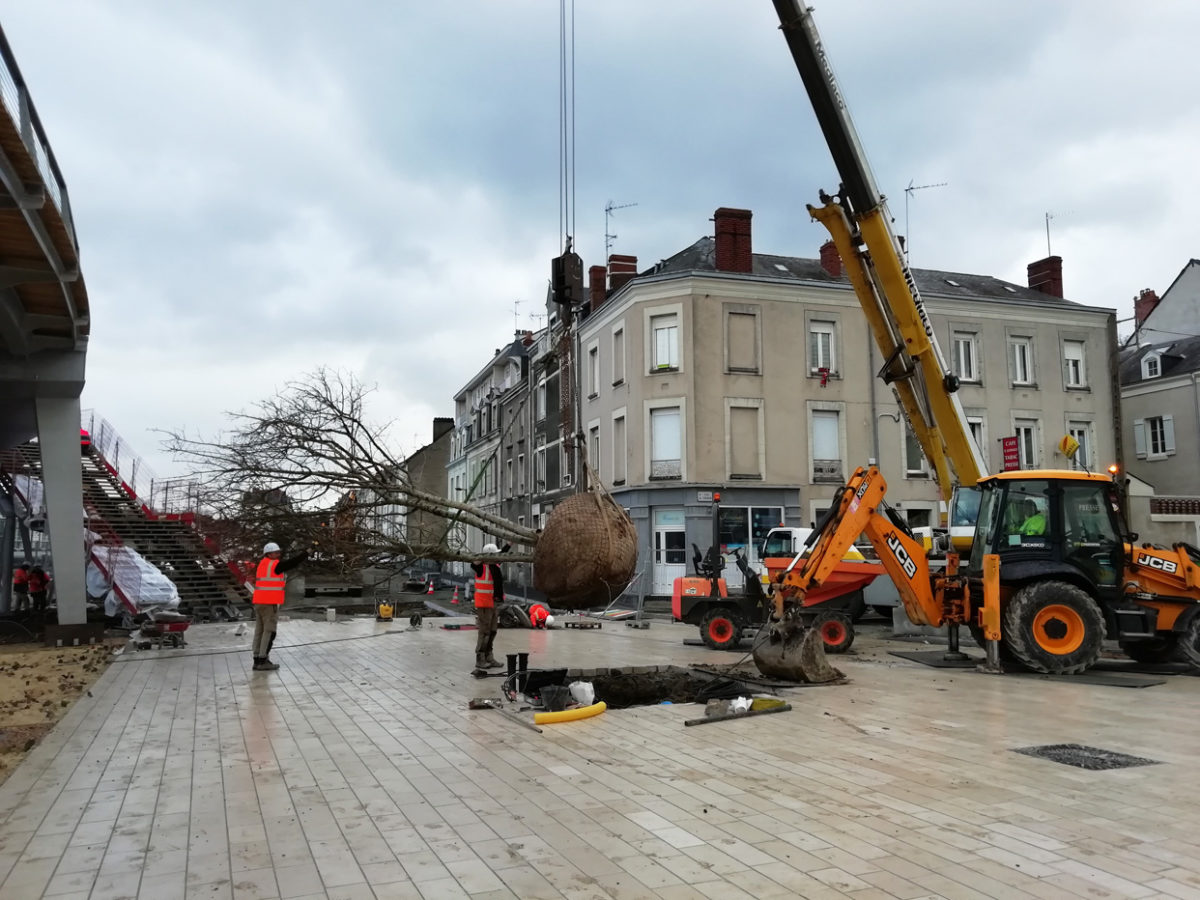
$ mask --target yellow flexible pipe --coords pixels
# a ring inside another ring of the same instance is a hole
[[[534,724],[552,724],[573,721],[592,717],[604,712],[607,707],[603,700],[588,706],[553,712],[539,712],[534,715]]]

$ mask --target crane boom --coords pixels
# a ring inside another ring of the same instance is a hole
[[[839,173],[841,185],[836,198],[821,194],[822,207],[808,206],[810,214],[828,229],[886,363],[878,374],[895,389],[912,432],[935,471],[942,499],[949,501],[955,484],[974,485],[987,469],[973,440],[957,392],[958,382],[943,358],[928,314],[894,233],[885,199],[879,191],[810,13],[798,0],[773,0],[790,50]]]

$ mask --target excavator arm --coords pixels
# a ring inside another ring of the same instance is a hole
[[[878,468],[872,467],[857,469],[839,494],[836,504],[819,524],[791,565],[780,574],[777,584],[773,585],[776,620],[785,619],[785,602],[806,608],[808,593],[823,584],[860,533],[867,536],[897,589],[910,621],[937,627],[947,621],[962,622],[966,613],[966,585],[953,569],[932,577],[923,547],[884,501],[887,485]]]

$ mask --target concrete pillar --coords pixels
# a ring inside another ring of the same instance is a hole
[[[82,495],[82,471],[80,441],[80,403],[78,397],[37,397],[36,404],[38,435],[41,454],[48,535],[50,539],[52,572],[57,600],[59,625],[85,624],[86,620],[85,558]]]
[[[4,517],[0,530],[0,614],[8,613],[11,609],[12,574],[14,569],[13,551],[16,533],[15,512],[12,496],[0,493],[0,516]]]

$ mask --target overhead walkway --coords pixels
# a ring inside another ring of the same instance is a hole
[[[66,184],[14,54],[0,28],[0,398],[0,451],[38,437],[44,474],[48,529],[53,550],[60,625],[82,624],[85,620],[84,537],[79,518],[82,494],[79,438],[80,404],[90,323],[88,296],[80,270],[78,245]],[[9,516],[0,535],[0,580],[10,583],[14,529]]]

